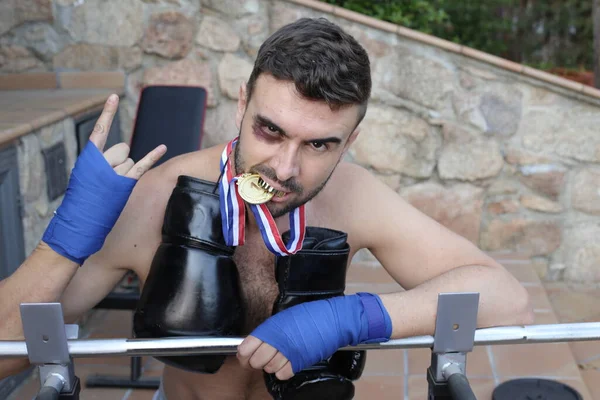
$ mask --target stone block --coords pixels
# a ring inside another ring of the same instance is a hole
[[[478,243],[481,220],[484,190],[469,184],[460,184],[447,188],[435,183],[427,183],[417,184],[400,190],[400,195],[416,208],[451,230],[474,243]]]
[[[573,179],[573,185],[571,194],[572,198],[571,201],[572,207],[583,212],[594,215],[600,215],[600,169],[592,167],[579,170],[575,175]]]
[[[426,178],[431,176],[436,160],[436,152],[440,145],[440,140],[432,133],[432,129],[426,121],[400,109],[371,105],[361,125],[361,132],[349,151],[356,162],[368,168],[372,168],[382,173],[400,173],[413,177]]]
[[[562,238],[560,225],[555,221],[538,221],[521,218],[516,218],[511,220],[497,219],[493,219],[486,227],[482,233],[480,245],[484,250],[494,251],[499,250],[511,250],[529,256],[547,255],[551,254],[560,246]]]

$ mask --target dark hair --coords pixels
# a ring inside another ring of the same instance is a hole
[[[309,18],[302,18],[277,30],[261,45],[251,74],[247,83],[247,101],[250,100],[256,81],[261,73],[268,73],[277,79],[293,81],[299,94],[308,99],[325,101],[333,110],[350,105],[361,105],[358,124],[365,115],[371,88],[370,61],[367,52],[353,37],[345,32],[338,26],[324,18],[313,19]]]

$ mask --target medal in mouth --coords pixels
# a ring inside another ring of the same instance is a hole
[[[267,202],[274,196],[282,197],[286,194],[275,189],[264,181],[258,174],[244,173],[238,178],[237,183],[240,195],[245,202],[252,204],[262,204]]]

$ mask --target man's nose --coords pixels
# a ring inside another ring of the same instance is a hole
[[[296,146],[289,145],[281,148],[281,149],[273,160],[275,161],[273,167],[277,175],[277,179],[280,181],[286,181],[291,178],[298,176],[300,171],[300,166],[298,150]]]

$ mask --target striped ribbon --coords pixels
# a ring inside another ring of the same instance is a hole
[[[235,138],[227,144],[222,154],[221,163],[222,176],[219,184],[221,200],[220,204],[223,232],[227,245],[232,246],[244,245],[245,236],[245,208],[244,201],[238,193],[237,182],[239,176],[234,176],[230,156],[239,138]],[[289,213],[290,235],[287,244],[284,244],[275,222],[265,203],[259,205],[248,204],[257,222],[264,242],[269,251],[279,256],[294,254],[302,248],[306,226],[304,205],[299,206]]]

